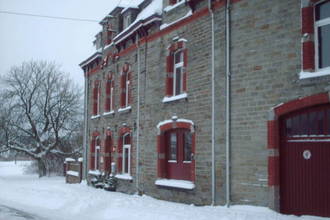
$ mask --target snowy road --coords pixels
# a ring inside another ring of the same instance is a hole
[[[230,208],[219,206],[211,207],[213,206],[196,207],[196,206],[157,200],[148,196],[129,195],[116,192],[110,192],[100,189],[95,189],[86,185],[86,183],[78,184],[65,184],[64,177],[45,177],[40,179],[35,175],[24,175],[22,171],[27,162],[20,162],[16,165],[12,162],[0,162],[0,220],[73,220],[77,219],[82,220],[90,220],[94,219],[103,220],[193,220],[322,220],[330,220],[330,218],[323,218],[308,216],[301,217],[282,215],[264,207],[244,206],[233,206]]]
[[[36,215],[31,214],[17,209],[6,206],[0,204],[0,220],[45,220],[41,218],[36,216]]]

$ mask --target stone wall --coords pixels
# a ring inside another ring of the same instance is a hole
[[[140,64],[140,127],[136,128],[137,110],[137,49],[126,49],[127,52],[120,52],[119,58],[102,70],[88,78],[90,92],[95,79],[104,81],[107,73],[111,70],[115,76],[115,113],[89,120],[89,139],[94,131],[101,132],[101,140],[105,140],[105,131],[110,130],[116,147],[118,143],[118,132],[124,123],[131,129],[133,138],[131,168],[132,181],[120,180],[120,191],[132,193],[136,190],[136,131],[140,128],[140,162],[139,191],[157,198],[174,201],[198,204],[211,204],[211,52],[211,18],[205,1],[201,1],[194,13],[201,13],[197,16],[192,16],[170,28],[155,32],[139,46]],[[268,172],[267,123],[269,110],[278,104],[302,97],[329,91],[329,77],[298,79],[301,68],[301,33],[300,0],[285,1],[241,0],[231,4],[231,43],[230,47],[231,69],[231,134],[230,138],[231,146],[231,201],[235,204],[249,204],[273,207],[274,196],[267,182]],[[156,186],[157,172],[157,123],[169,119],[174,115],[194,122],[196,133],[196,167],[195,190],[181,190]],[[222,1],[218,1],[214,11],[215,21],[215,70],[216,108],[216,188],[217,204],[225,204],[226,184],[225,129],[226,90],[225,55],[226,42],[225,9]],[[167,103],[162,102],[165,92],[166,62],[167,48],[176,36],[187,40],[186,44],[188,52],[187,98]],[[133,74],[131,85],[132,93],[131,111],[119,113],[119,72],[126,61],[131,65]],[[163,22],[168,23],[179,19],[178,15],[184,16],[190,8],[184,4],[171,11],[163,14]],[[101,114],[104,106],[104,83],[102,83]],[[117,153],[112,153],[112,161],[116,161]],[[93,106],[89,103],[89,118]],[[109,48],[105,53],[116,50]],[[87,99],[92,100],[92,92]]]

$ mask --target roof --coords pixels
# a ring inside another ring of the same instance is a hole
[[[114,42],[118,43],[126,37],[142,26],[144,26],[155,20],[161,20],[162,11],[163,7],[163,0],[152,0],[152,2],[143,9],[137,16],[137,17],[134,22],[133,22],[126,28],[114,38]],[[151,19],[151,18],[155,18],[156,19]]]
[[[94,60],[99,57],[102,57],[102,53],[100,52],[95,52],[94,54],[78,65],[82,68],[87,65]]]

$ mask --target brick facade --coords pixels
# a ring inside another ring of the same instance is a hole
[[[132,135],[131,148],[131,180],[119,180],[119,191],[133,193],[137,191],[161,199],[203,205],[211,203],[211,149],[211,71],[211,17],[206,0],[180,4],[176,7],[162,14],[162,21],[156,19],[142,29],[136,30],[124,40],[116,43],[116,37],[111,45],[106,46],[100,55],[82,63],[88,86],[88,146],[89,158],[91,158],[90,148],[93,136],[97,131],[101,140],[101,156],[106,156],[105,145],[106,135],[111,132],[112,145],[111,161],[115,162],[122,157],[119,140],[124,128]],[[231,79],[231,125],[230,132],[231,152],[230,165],[231,203],[265,206],[279,210],[278,192],[279,188],[279,155],[278,148],[280,136],[278,122],[279,116],[304,107],[314,105],[328,99],[330,76],[301,78],[300,73],[306,71],[314,71],[314,44],[304,38],[304,34],[313,32],[313,23],[307,18],[312,12],[303,5],[314,3],[304,0],[280,0],[276,1],[252,0],[231,1],[230,59]],[[190,190],[157,186],[155,182],[159,176],[159,131],[156,124],[166,120],[171,120],[174,116],[193,121],[194,139],[194,164],[193,168],[195,189]],[[225,204],[226,192],[225,112],[226,108],[226,78],[225,53],[226,49],[225,0],[213,1],[215,29],[215,99],[216,105],[215,132],[216,204]],[[171,95],[166,84],[171,83],[172,72],[167,67],[169,53],[177,48],[185,48],[185,63],[184,90],[187,96],[173,101],[164,102],[164,97]],[[120,111],[122,90],[121,75],[129,64],[129,107]],[[106,100],[106,83],[110,72],[114,85],[113,113],[107,114],[104,108]],[[95,82],[100,82],[100,116],[93,115],[94,100],[93,91]],[[140,70],[140,126],[137,128],[137,100],[138,70]],[[136,178],[137,132],[139,128],[139,189],[136,188]],[[116,28],[118,7],[111,14],[114,18],[108,21]],[[106,172],[110,171],[108,165],[101,164],[101,169]],[[163,8],[169,7],[171,1],[163,0]],[[101,61],[108,57],[107,64]],[[190,6],[194,2],[194,11]]]

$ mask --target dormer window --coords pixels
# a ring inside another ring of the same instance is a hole
[[[185,0],[169,0],[170,5],[173,5],[183,1]]]
[[[130,15],[126,15],[125,17],[124,15],[124,29],[128,27],[131,23],[131,16]]]

